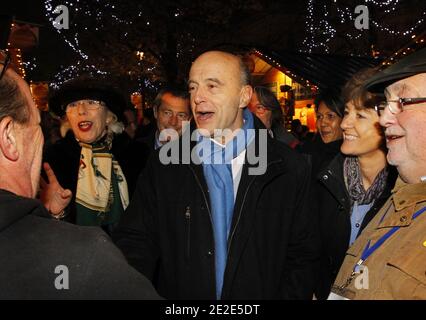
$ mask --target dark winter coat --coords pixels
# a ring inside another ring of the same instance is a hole
[[[49,163],[62,187],[71,190],[73,194],[73,198],[68,209],[67,207],[68,214],[65,220],[74,223],[76,218],[75,198],[78,179],[78,173],[79,169],[81,148],[71,131],[65,137],[47,149],[44,155],[44,161]],[[120,165],[126,178],[129,192],[129,197],[131,197],[134,191],[138,177],[145,164],[149,154],[148,146],[132,140],[125,134],[114,136],[111,152]]]
[[[302,144],[297,146],[296,148],[299,152],[310,155],[311,162],[312,168],[312,177],[315,181],[318,174],[329,165],[336,155],[340,153],[340,148],[342,144],[343,140],[341,139],[333,141],[334,142],[324,143],[320,135],[317,133],[313,139]]]
[[[0,190],[0,299],[158,299],[159,297],[149,281],[128,265],[122,254],[112,243],[105,233],[98,228],[77,226],[64,222],[53,220],[41,203],[37,200],[21,197],[4,190]],[[55,283],[69,289],[57,289]]]
[[[320,282],[316,293],[317,299],[327,299],[332,285],[344,260],[346,251],[349,247],[349,242],[351,231],[351,223],[350,219],[351,209],[350,197],[346,188],[343,175],[343,164],[345,157],[340,152],[325,169],[319,173],[317,183],[314,187],[317,191],[320,233],[322,246]],[[397,170],[393,167],[389,167],[389,172],[385,189],[378,198],[376,198],[372,207],[366,214],[359,231],[358,236],[373,218],[389,197],[394,186],[397,176]]]
[[[262,175],[248,175],[249,163],[244,164],[238,190],[228,244],[228,256],[221,299],[311,299],[315,283],[314,276],[318,255],[317,243],[313,241],[311,213],[307,206],[310,171],[304,158],[285,145],[271,139],[268,134],[267,153],[267,171]],[[115,241],[133,266],[151,279],[155,278],[157,290],[166,298],[177,299],[216,299],[215,286],[215,250],[207,185],[204,177],[202,165],[186,164],[164,165],[160,162],[157,150],[150,159],[140,178],[136,192],[115,234]],[[262,127],[255,118],[257,128]]]

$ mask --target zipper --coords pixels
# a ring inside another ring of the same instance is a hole
[[[209,216],[211,224],[212,229],[213,229],[213,225],[212,218],[209,206],[209,201],[208,203],[207,198],[200,181],[199,180],[198,176],[195,173],[193,169],[194,168],[189,167],[193,174],[200,189],[203,195],[204,200]]]
[[[241,206],[239,212],[236,224],[231,233],[231,236],[229,237],[227,249],[227,259],[229,258],[229,254],[232,241],[238,225],[239,224],[242,213],[248,192],[251,186],[254,182],[255,181],[257,176],[250,182],[250,183],[245,192]],[[277,160],[272,162],[268,165],[270,166],[273,164],[281,162],[283,160]]]
[[[239,223],[244,205],[249,189],[256,179],[256,176],[250,183],[244,195],[243,200],[239,213],[236,224],[231,233],[231,235],[229,238],[227,249],[227,258],[229,258],[230,247],[236,230]],[[203,196],[209,216],[211,224],[212,229],[213,227],[212,217],[206,196],[198,177],[195,173],[193,169],[189,166],[189,167],[193,174],[199,187],[202,192]],[[273,164],[279,163],[283,161],[281,160],[277,160],[270,163],[269,164],[270,167]]]
[[[186,234],[186,256],[188,260],[190,256],[190,232],[191,218],[191,214],[190,207],[188,206],[186,207],[185,216]]]

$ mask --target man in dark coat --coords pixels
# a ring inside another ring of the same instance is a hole
[[[183,134],[181,139],[164,146],[151,157],[140,179],[134,196],[115,234],[115,241],[133,266],[154,281],[160,294],[170,299],[311,299],[314,286],[314,275],[317,259],[317,244],[313,240],[310,212],[307,207],[307,200],[310,171],[304,158],[286,146],[269,138],[266,129],[246,108],[252,92],[249,82],[249,74],[239,58],[229,53],[214,51],[201,55],[192,65],[189,83],[192,109],[198,129],[204,129],[196,146],[207,144],[206,155],[212,149],[225,153],[225,164],[212,163],[192,157],[189,162],[190,150],[184,150],[189,135]],[[244,146],[232,154],[232,160],[227,158],[227,149],[241,133],[246,137]],[[169,149],[173,153],[176,145],[182,149],[169,165],[164,160]],[[219,140],[214,133],[215,129],[240,129],[223,134]],[[256,154],[258,162],[252,161]]]
[[[37,193],[40,174],[43,143],[43,137],[40,125],[40,114],[32,98],[28,85],[13,71],[7,68],[8,54],[0,49],[0,262],[0,299],[155,299],[159,298],[149,281],[128,265],[120,252],[100,229],[79,227],[66,223],[53,220],[41,202],[34,199]],[[66,205],[71,197],[70,192],[62,189],[48,171],[50,195],[48,207],[57,209],[58,205]]]
[[[172,86],[168,85],[161,89],[158,93],[153,103],[153,108],[152,108],[155,120],[155,125],[151,131],[146,135],[135,138],[138,142],[142,142],[149,146],[150,150],[155,150],[159,148],[167,142],[167,140],[160,140],[160,132],[165,129],[172,129],[178,133],[180,137],[182,133],[182,122],[191,120],[191,111],[190,109],[188,92],[176,86]]]

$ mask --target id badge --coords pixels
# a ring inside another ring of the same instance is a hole
[[[331,292],[328,297],[327,300],[351,300],[347,298],[340,295],[336,294],[333,292]]]
[[[333,285],[331,291],[330,295],[328,296],[327,300],[353,300],[355,296],[355,292],[346,288],[344,288]]]

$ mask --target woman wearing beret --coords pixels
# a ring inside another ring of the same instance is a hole
[[[118,120],[125,106],[125,102],[121,95],[111,88],[103,85],[95,79],[70,81],[66,83],[54,94],[49,103],[50,110],[62,117],[65,123],[71,130],[65,137],[46,150],[44,160],[49,164],[56,176],[60,185],[64,188],[70,189],[73,193],[73,200],[62,215],[66,215],[65,220],[84,226],[100,226],[109,234],[119,220],[121,215],[129,204],[129,191],[124,171],[132,175],[138,175],[130,168],[129,160],[133,158],[131,140],[127,135],[123,134],[123,126]],[[140,156],[141,150],[135,150]]]

